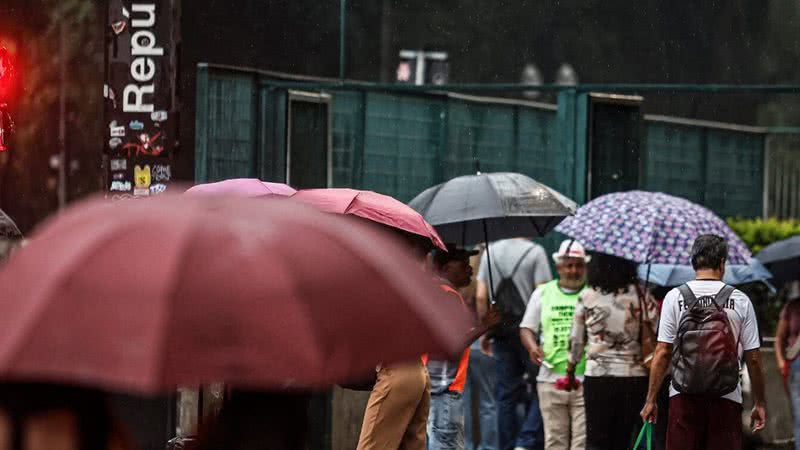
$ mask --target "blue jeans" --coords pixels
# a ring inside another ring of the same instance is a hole
[[[497,407],[495,399],[496,373],[495,358],[484,355],[481,351],[477,340],[471,348],[468,372],[464,393],[466,450],[498,450],[497,435]],[[477,396],[478,402],[478,417],[480,438],[476,445],[473,441],[472,396]]]
[[[428,439],[427,450],[464,450],[464,401],[462,393],[452,392],[446,392],[441,394],[431,395],[431,398],[427,429]]]
[[[516,447],[520,447],[530,450],[544,450],[544,436],[543,423],[539,407],[535,384],[535,378],[538,372],[538,368],[532,364],[519,339],[496,340],[493,347],[496,360],[496,370],[497,378],[496,393],[498,424],[498,441],[500,450],[512,450]],[[517,406],[521,401],[527,405],[525,418],[521,420],[517,413]],[[522,378],[527,374],[527,381]]]
[[[800,358],[793,360],[790,366],[790,371],[788,381],[790,394],[790,398],[794,419],[795,449],[800,450]]]

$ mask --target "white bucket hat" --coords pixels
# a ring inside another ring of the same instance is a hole
[[[573,239],[567,239],[562,242],[557,252],[552,254],[553,259],[557,265],[562,258],[582,258],[587,263],[591,260],[591,256],[588,256],[585,249],[581,243]]]

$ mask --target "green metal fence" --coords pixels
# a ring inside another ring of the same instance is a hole
[[[524,173],[581,202],[585,201],[587,169],[585,151],[587,130],[585,93],[561,93],[558,105],[446,93],[416,92],[386,92],[354,86],[327,92],[332,96],[332,185],[376,190],[407,201],[427,187],[453,177],[474,172],[478,162],[482,171],[514,171]],[[643,116],[641,142],[643,162],[637,188],[673,193],[708,206],[722,216],[761,216],[764,210],[764,154],[766,130],[755,128],[658,116]],[[199,66],[196,127],[196,178],[198,182],[245,176],[254,176],[279,181],[285,180],[286,118],[287,90],[279,84],[284,81],[277,74]]]

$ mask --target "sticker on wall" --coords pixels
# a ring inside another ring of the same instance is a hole
[[[110,162],[110,170],[115,171],[123,171],[127,170],[127,160],[125,159],[111,159]]]
[[[133,192],[133,195],[137,197],[148,196],[150,195],[150,189],[148,188],[135,188]]]
[[[115,180],[124,180],[126,174],[123,172],[112,173],[112,179]]]
[[[122,144],[122,140],[120,138],[116,137],[109,139],[109,146],[111,149],[115,149],[121,145]]]
[[[167,187],[166,185],[161,183],[157,183],[150,186],[150,190],[151,194],[156,195],[163,193],[166,191]]]
[[[142,189],[149,188],[151,184],[151,173],[150,166],[146,165],[141,167],[137,164],[134,168],[134,177],[135,185],[137,189]]]
[[[125,127],[123,126],[118,126],[110,128],[110,136],[113,137],[125,137],[126,133],[125,132]]]
[[[165,182],[171,180],[171,166],[162,164],[154,164],[151,169],[151,177],[154,182]]]
[[[122,33],[125,29],[127,25],[127,21],[117,21],[111,25],[113,31],[115,35],[118,35]]]
[[[131,190],[131,183],[128,181],[112,181],[110,188],[111,191],[115,191],[126,192]]]
[[[129,122],[129,127],[131,130],[138,131],[144,129],[144,123],[140,121],[136,120]]]
[[[168,115],[167,111],[161,110],[157,111],[153,111],[151,114],[151,120],[155,122],[162,122],[167,120],[168,119]]]

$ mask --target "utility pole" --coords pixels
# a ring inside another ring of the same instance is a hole
[[[62,210],[66,205],[68,198],[68,184],[67,180],[70,168],[66,139],[66,113],[66,100],[67,90],[66,86],[67,68],[67,32],[64,18],[61,17],[59,27],[59,116],[58,142],[59,148],[59,160],[58,168],[59,172],[58,185],[58,202],[59,210]]]

